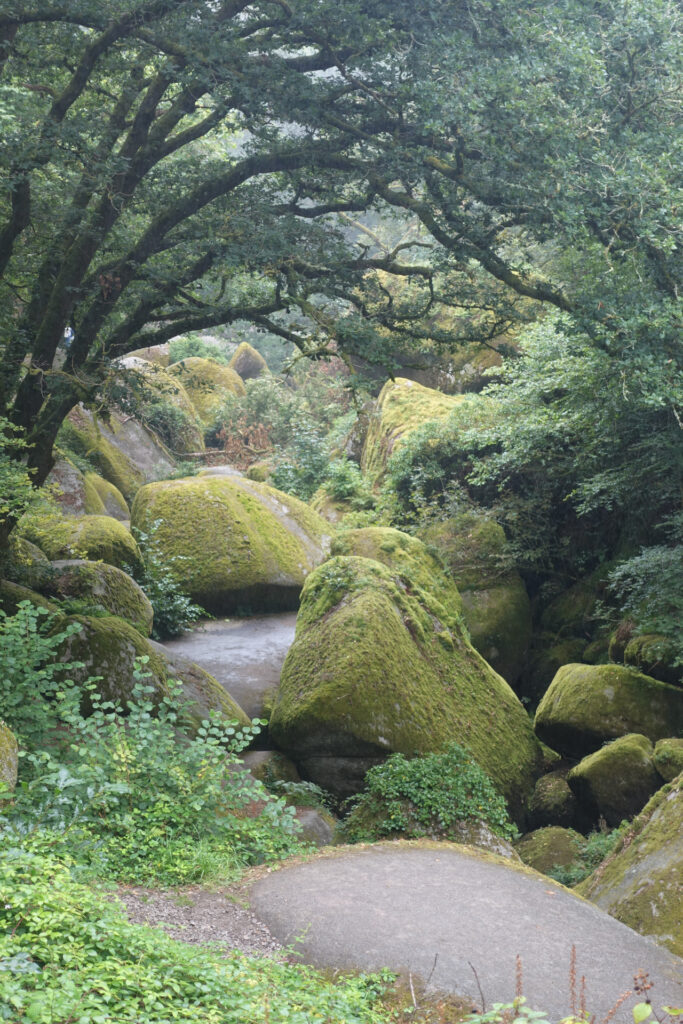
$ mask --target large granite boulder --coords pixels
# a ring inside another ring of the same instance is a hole
[[[522,836],[515,844],[516,851],[523,862],[536,870],[546,874],[555,866],[568,867],[580,857],[585,842],[584,837],[573,829],[556,826],[550,826],[537,829]]]
[[[325,556],[329,540],[327,524],[300,500],[264,485],[234,474],[230,476],[202,476],[147,485],[138,492],[132,510],[132,523],[144,532],[149,532],[151,523],[158,522],[154,539],[167,556],[173,571],[179,573],[185,592],[197,603],[213,614],[225,614],[244,607],[261,610],[291,610],[298,606],[299,593],[307,575]]]
[[[537,782],[529,803],[529,824],[536,829],[551,826],[569,828],[575,823],[577,807],[576,798],[570,788],[566,778],[567,774],[566,770],[558,769],[540,777]]]
[[[240,376],[232,369],[211,359],[200,357],[189,357],[169,366],[167,372],[184,387],[202,423],[207,427],[212,424],[216,414],[228,396],[246,394],[244,384]]]
[[[616,827],[625,819],[631,818],[642,809],[661,783],[653,762],[653,745],[645,735],[629,734],[615,740],[581,760],[568,774],[567,780],[578,801],[581,816],[588,825],[596,825],[601,816],[610,827]]]
[[[130,513],[126,502],[118,488],[93,471],[83,473],[70,459],[58,458],[45,483],[51,487],[52,495],[63,515],[110,515],[122,521],[129,521]]]
[[[32,515],[23,517],[17,528],[20,535],[40,548],[50,561],[65,559],[83,559],[91,561],[102,561],[122,569],[141,567],[141,555],[137,544],[129,530],[119,521],[107,515],[87,515],[79,517],[61,517],[49,515]]]
[[[143,483],[168,476],[173,471],[175,464],[169,452],[150,431],[135,419],[114,410],[110,411],[106,423],[94,418],[91,412],[79,405],[71,411],[62,426],[58,438],[60,445],[87,460],[100,475],[116,486],[128,503]]]
[[[262,355],[246,341],[242,341],[238,346],[229,363],[229,368],[239,375],[242,380],[252,379],[260,376],[265,373],[268,373],[268,367],[266,361]]]
[[[361,458],[361,468],[371,481],[377,480],[384,474],[388,459],[408,435],[428,421],[444,419],[454,408],[468,400],[461,396],[446,395],[405,378],[397,378],[386,383],[379,395],[375,409],[370,417]]]
[[[62,598],[76,598],[99,607],[109,614],[126,620],[145,637],[151,635],[153,620],[153,607],[138,584],[124,571],[107,563],[73,559],[52,561],[53,576],[49,588],[50,592]]]
[[[336,556],[310,574],[303,591],[295,639],[284,664],[269,726],[274,742],[294,758],[304,776],[344,796],[360,790],[366,770],[392,752],[411,754],[444,750],[453,739],[467,749],[506,798],[514,815],[519,817],[533,786],[541,755],[523,707],[505,681],[492,670],[468,642],[457,614],[415,583],[410,575],[367,558]]]
[[[683,956],[683,811],[683,775],[679,775],[675,780],[658,791],[626,831],[608,858],[584,881],[577,888],[578,892],[636,931],[654,938],[679,956]]]
[[[532,630],[531,607],[523,581],[511,564],[503,528],[490,519],[472,514],[462,515],[430,524],[421,531],[422,539],[437,550],[452,574],[462,597],[464,618],[474,647],[512,686],[516,683],[524,669]]]
[[[168,680],[177,679],[182,685],[182,699],[187,702],[187,725],[191,727],[207,716],[210,709],[221,712],[230,720],[248,726],[249,719],[214,677],[200,667],[179,656],[167,654],[162,646],[144,637],[127,622],[115,616],[92,617],[74,616],[64,621],[80,623],[82,629],[66,640],[60,653],[61,661],[77,662],[81,665],[70,673],[75,682],[84,683],[90,677],[98,677],[97,690],[104,699],[125,704],[131,696],[135,682],[135,665],[137,660],[144,658],[145,685],[150,686],[159,697],[169,693]]]
[[[534,726],[538,736],[555,750],[574,757],[593,752],[605,742],[630,733],[641,733],[654,742],[683,730],[683,690],[660,682],[624,666],[569,664],[559,670],[537,709]]]
[[[16,785],[18,770],[18,746],[16,738],[8,726],[0,718],[0,807],[1,805],[3,791],[13,791]]]

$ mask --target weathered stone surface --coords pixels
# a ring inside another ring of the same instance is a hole
[[[593,873],[577,887],[577,891],[616,918],[642,934],[651,936],[680,956],[683,952],[683,776],[679,775],[675,780],[658,791],[620,839],[615,849]]]
[[[571,827],[575,822],[577,806],[575,797],[567,782],[567,771],[557,770],[539,778],[529,803],[529,812],[530,824],[536,829],[549,826]]]
[[[445,418],[453,409],[467,400],[461,396],[448,396],[404,378],[397,378],[384,384],[378,399],[376,408],[370,417],[361,460],[361,466],[365,474],[373,481],[379,479],[385,471],[388,458],[400,445],[403,439],[418,427],[429,421]]]
[[[96,507],[101,507],[101,514],[106,514],[127,524],[130,519],[130,510],[124,497],[116,486],[96,473],[88,472],[84,476],[86,493],[92,495],[90,506],[86,505],[86,512],[93,514],[100,514],[95,512]]]
[[[654,750],[653,760],[656,771],[665,782],[671,781],[683,772],[683,738],[666,738],[656,743]]]
[[[119,568],[140,567],[141,555],[136,542],[128,529],[119,521],[107,515],[89,515],[77,517],[34,516],[21,519],[17,528],[20,534],[40,548],[50,561],[65,559],[85,559],[91,561],[102,561]]]
[[[631,818],[642,809],[650,797],[661,786],[653,761],[653,745],[646,736],[635,734],[629,734],[613,741],[585,758],[569,772],[567,780],[578,801],[581,815],[589,823],[595,825],[602,816],[610,827],[616,827],[624,819]]]
[[[408,573],[392,570],[372,559],[346,556],[332,558],[311,574],[303,590],[295,641],[286,658],[269,728],[275,743],[293,757],[304,776],[345,795],[357,789],[368,766],[395,750],[410,754],[443,750],[453,739],[465,746],[510,802],[514,814],[520,813],[531,791],[540,760],[540,750],[523,707],[505,681],[488,666],[467,641],[456,613],[417,585]]]
[[[580,857],[584,841],[583,836],[572,829],[554,826],[537,829],[525,835],[515,843],[515,849],[523,862],[536,870],[546,874],[555,866],[567,867]]]
[[[18,773],[18,746],[17,741],[13,733],[5,723],[0,718],[0,802],[2,798],[2,790],[13,791],[16,785]]]
[[[237,475],[196,477],[147,485],[137,494],[132,511],[132,523],[146,533],[152,523],[158,521],[156,540],[182,578],[183,587],[193,600],[213,614],[224,614],[248,606],[255,610],[283,610],[297,607],[300,590],[307,575],[325,556],[329,540],[327,524],[302,502],[275,489]]]
[[[153,619],[152,605],[138,584],[124,571],[107,563],[82,560],[59,560],[51,563],[54,573],[49,592],[61,597],[80,598],[100,607],[109,614],[124,619],[145,636],[151,635]]]
[[[266,361],[260,353],[247,342],[245,341],[240,343],[233,355],[229,363],[229,368],[236,372],[242,380],[252,379],[268,372],[268,367]]]
[[[211,425],[217,411],[229,395],[245,395],[245,389],[242,379],[234,370],[211,359],[199,357],[188,357],[168,367],[168,373],[183,385],[202,423],[206,426]]]
[[[571,756],[578,756],[594,751],[605,742],[633,732],[645,735],[654,742],[683,730],[683,690],[652,679],[627,667],[612,665],[593,666],[578,664],[569,664],[560,669],[538,707],[534,726],[538,736],[556,750]]]

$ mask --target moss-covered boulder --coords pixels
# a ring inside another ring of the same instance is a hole
[[[11,616],[16,614],[19,604],[24,601],[28,601],[35,606],[43,608],[48,611],[57,611],[57,606],[39,593],[25,586],[6,580],[0,580],[0,609],[7,615]]]
[[[564,666],[582,661],[585,648],[585,639],[578,637],[566,637],[558,639],[554,633],[541,632],[534,634],[528,654],[527,663],[517,690],[536,704],[543,697],[559,670]]]
[[[170,363],[169,350],[169,343],[163,344],[150,346],[132,351],[129,356],[145,360],[159,365],[166,368]]]
[[[467,641],[458,616],[406,575],[369,558],[340,556],[323,563],[305,582],[294,643],[286,657],[269,727],[276,745],[292,756],[305,776],[342,795],[359,790],[367,767],[393,752],[422,753],[444,750],[453,739],[465,746],[510,803],[512,813],[519,816],[531,791],[541,754],[525,711],[506,682],[489,667]]]
[[[315,512],[334,526],[338,525],[348,513],[352,511],[352,507],[350,502],[334,498],[328,493],[324,487],[320,487],[313,495],[309,503],[311,507]]]
[[[34,590],[39,590],[47,584],[51,576],[51,568],[50,561],[40,548],[22,536],[16,530],[11,533],[8,547],[0,564],[0,575],[13,582],[27,587]]]
[[[89,496],[86,505],[86,512],[90,514],[105,514],[125,523],[130,521],[130,509],[124,497],[117,487],[113,484],[94,472],[87,472],[84,477],[86,492]],[[95,512],[95,507],[101,508],[101,512]]]
[[[683,956],[683,867],[683,775],[658,791],[622,836],[614,850],[592,874],[577,887],[577,891],[622,922],[642,934],[651,936],[679,956]]]
[[[247,341],[240,343],[233,355],[229,363],[229,368],[239,375],[242,380],[252,379],[260,376],[265,373],[268,373],[268,367],[266,361],[262,355],[254,348]]]
[[[575,824],[577,805],[576,799],[567,782],[567,772],[563,770],[557,770],[549,773],[539,778],[529,802],[529,821],[533,828],[538,829],[548,826],[556,826],[568,828]]]
[[[467,400],[462,396],[446,395],[404,378],[398,378],[385,384],[378,398],[376,407],[370,418],[361,457],[361,467],[371,481],[378,480],[383,474],[390,456],[410,433],[428,421],[443,419],[456,407]]]
[[[129,530],[120,522],[109,516],[99,515],[63,518],[47,515],[33,515],[23,517],[17,528],[21,535],[39,547],[50,561],[75,558],[96,561],[100,560],[119,568],[140,567],[141,559],[139,548]]]
[[[283,610],[297,608],[300,590],[307,575],[325,556],[329,540],[327,524],[302,502],[271,487],[234,475],[196,477],[147,485],[138,492],[132,510],[132,523],[147,533],[152,522],[159,521],[155,536],[160,549],[172,558],[182,575],[183,587],[193,600],[213,614],[227,614],[242,606],[257,610]]]
[[[420,535],[427,544],[434,547],[450,570],[462,596],[464,618],[474,647],[511,685],[515,684],[524,670],[532,630],[531,607],[523,581],[512,565],[504,532],[499,525],[490,519],[469,513],[425,526]]]
[[[101,608],[104,612],[126,620],[145,637],[151,634],[153,619],[152,605],[138,584],[124,571],[107,563],[82,560],[60,560],[52,563],[53,575],[49,591],[62,598],[76,598]]]
[[[102,476],[117,487],[126,500],[130,501],[139,487],[145,482],[167,476],[172,472],[175,464],[170,454],[146,427],[133,418],[114,411],[110,411],[107,424],[95,419],[90,411],[81,406],[72,410],[60,429],[58,440],[61,446],[84,459]]]
[[[63,515],[104,514],[104,507],[95,491],[86,488],[85,474],[68,458],[57,458],[45,484],[51,489],[51,494]]]
[[[250,722],[239,707],[213,677],[198,666],[184,658],[168,654],[162,646],[145,638],[127,622],[115,616],[96,617],[75,616],[66,621],[79,623],[82,628],[65,642],[61,651],[61,660],[81,662],[83,666],[70,673],[77,683],[84,683],[90,677],[98,677],[97,690],[107,700],[117,701],[125,705],[131,696],[135,683],[135,664],[137,659],[146,658],[144,685],[151,686],[159,697],[169,693],[168,680],[177,679],[182,685],[181,698],[188,703],[186,726],[192,728],[213,709],[221,711],[231,720],[246,726]]]
[[[419,598],[420,591],[427,591],[447,610],[449,621],[459,622],[462,612],[462,601],[459,593],[451,578],[445,573],[440,563],[419,539],[390,527],[367,527],[362,529],[347,530],[333,538],[330,552],[332,556],[355,556],[374,560],[383,564],[391,570],[411,580],[413,590]]]
[[[615,740],[583,759],[569,772],[567,780],[578,801],[580,815],[587,825],[595,825],[602,816],[609,827],[616,827],[622,820],[631,818],[641,810],[661,783],[653,763],[653,745],[645,735],[629,734]]]
[[[637,731],[653,742],[683,731],[683,690],[660,682],[626,667],[614,665],[593,666],[570,663],[559,670],[537,709],[534,726],[538,736],[556,750],[573,757],[593,752],[605,742]]]
[[[633,666],[642,672],[654,678],[673,685],[681,685],[683,681],[683,671],[680,664],[676,664],[676,653],[674,645],[671,640],[667,637],[656,634],[647,634],[631,638],[625,646],[623,658],[625,664]]]
[[[129,356],[118,364],[128,371],[128,379],[132,378],[141,403],[139,416],[151,431],[177,456],[204,451],[203,424],[185,388],[177,376],[169,373],[158,364]]]
[[[18,745],[14,734],[4,722],[0,719],[0,801],[3,791],[13,791],[16,785],[18,770]]]
[[[683,738],[667,738],[659,741],[654,747],[653,762],[658,775],[667,783],[683,772]]]
[[[523,862],[536,870],[546,874],[555,866],[567,867],[579,858],[583,849],[584,839],[582,835],[569,828],[552,826],[540,828],[527,834],[515,842],[516,851]]]
[[[212,425],[216,413],[229,395],[242,395],[246,393],[242,379],[234,370],[211,359],[200,357],[188,357],[168,366],[168,373],[183,385],[202,423],[206,426]]]

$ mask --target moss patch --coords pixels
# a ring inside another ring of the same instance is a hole
[[[228,395],[242,395],[246,393],[242,379],[234,370],[213,360],[200,357],[188,357],[168,367],[167,373],[182,384],[196,412],[204,426],[211,425],[217,412]]]
[[[556,750],[571,756],[590,753],[607,741],[635,732],[644,735],[653,742],[680,732],[683,728],[683,690],[660,682],[626,667],[614,665],[592,666],[577,664],[569,664],[560,669],[538,707],[535,720],[536,734]]]
[[[624,820],[632,817],[641,810],[660,784],[653,762],[653,745],[645,735],[629,734],[610,743],[585,758],[569,772],[567,780],[579,803],[580,812],[589,824],[595,825],[602,816],[610,827],[616,827]]]
[[[621,921],[642,934],[652,936],[679,956],[683,956],[683,849],[681,843],[683,832],[683,775],[657,792],[627,830],[610,856],[577,888],[578,892]]]
[[[91,514],[105,514],[125,523],[130,520],[130,510],[126,501],[122,494],[116,486],[96,473],[90,472],[85,474],[86,500],[86,513]],[[102,509],[101,513],[93,512],[96,504]]]
[[[515,843],[515,848],[521,859],[528,866],[546,874],[557,865],[567,867],[580,857],[584,841],[583,836],[571,829],[555,826],[551,826],[538,829],[525,835]]]
[[[126,573],[117,567],[104,563],[79,560],[53,563],[55,574],[51,589],[61,597],[79,598],[100,606],[104,611],[127,621],[144,636],[150,636],[152,627],[153,610],[149,601],[137,583]]]
[[[1,790],[4,786],[11,791],[16,787],[18,768],[18,746],[15,736],[6,724],[0,719],[0,801],[2,796]]]
[[[456,407],[466,401],[463,395],[449,396],[404,378],[398,378],[385,384],[378,398],[376,410],[370,418],[361,459],[361,468],[371,481],[379,479],[385,471],[388,459],[406,437],[413,431],[428,421],[443,419]]]
[[[654,748],[653,760],[656,771],[665,782],[671,781],[683,771],[683,738],[668,738],[659,741]]]
[[[237,478],[204,476],[147,485],[138,492],[132,510],[132,523],[144,532],[149,532],[151,523],[159,521],[155,538],[162,550],[172,559],[186,591],[192,599],[214,614],[228,613],[241,605],[250,604],[257,609],[297,607],[300,589],[307,574],[325,556],[326,524],[305,504],[266,485]]]
[[[75,558],[93,561],[100,560],[120,568],[140,566],[140,553],[134,538],[122,523],[106,515],[65,518],[38,515],[24,517],[17,528],[21,535],[39,547],[50,561]]]
[[[416,586],[410,576],[363,557],[334,557],[310,574],[303,591],[295,641],[286,658],[270,725],[275,743],[297,759],[307,758],[376,758],[395,751],[410,754],[444,750],[452,739],[466,747],[518,813],[531,788],[541,753],[523,708],[506,683],[476,653],[461,630],[447,625],[449,614],[431,593]]]

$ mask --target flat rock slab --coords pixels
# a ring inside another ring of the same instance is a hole
[[[322,856],[302,864],[277,870],[257,881],[251,889],[251,907],[281,943],[293,946],[303,961],[321,967],[374,970],[386,967],[429,979],[429,989],[458,995],[482,1004],[474,969],[489,1009],[493,1002],[509,1002],[515,995],[516,955],[522,958],[524,994],[529,1004],[557,1020],[570,1012],[569,969],[572,945],[576,946],[577,974],[586,976],[586,1008],[600,1021],[623,993],[631,988],[633,975],[642,968],[656,985],[651,994],[655,1006],[683,1004],[683,961],[540,874],[505,863],[495,857],[450,844],[389,843]],[[632,998],[623,1004],[612,1019],[632,1023]]]
[[[221,619],[205,622],[202,627],[162,645],[169,651],[181,654],[211,673],[247,714],[250,718],[262,716],[264,696],[278,685],[282,666],[288,650],[294,639],[297,612],[290,612],[245,618]]]

